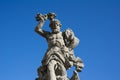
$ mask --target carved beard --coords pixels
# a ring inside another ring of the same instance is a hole
[[[60,29],[52,29],[52,32],[55,33],[59,33],[60,31]]]

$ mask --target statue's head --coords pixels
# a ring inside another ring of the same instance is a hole
[[[51,19],[49,26],[51,29],[53,33],[57,33],[60,32],[61,24],[59,20],[55,19],[53,19],[52,21]]]

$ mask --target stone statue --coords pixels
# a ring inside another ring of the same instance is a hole
[[[82,61],[79,57],[75,57],[74,54],[74,53],[73,49],[78,45],[79,41],[80,40],[76,37],[75,36],[72,30],[70,29],[68,29],[63,32],[60,31],[61,26],[62,26],[60,21],[57,19],[55,19],[56,15],[55,13],[49,13],[44,15],[40,14],[37,14],[36,19],[39,22],[36,28],[35,29],[36,32],[46,39],[46,40],[48,44],[48,48],[43,58],[42,62],[42,66],[39,67],[37,71],[38,71],[38,78],[35,79],[38,80],[79,80],[78,72],[80,72],[84,66],[84,65]],[[51,30],[51,32],[43,30],[42,27],[46,20],[49,20],[50,22],[49,26]],[[72,77],[70,78],[68,78],[66,70],[70,69],[73,66],[77,67],[76,68],[74,71],[74,73]]]

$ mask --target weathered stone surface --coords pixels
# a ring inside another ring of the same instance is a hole
[[[42,65],[39,67],[37,71],[38,71],[38,78],[35,79],[38,80],[79,80],[78,72],[80,72],[84,66],[84,65],[82,61],[79,57],[75,57],[74,54],[74,53],[73,49],[78,45],[79,41],[79,39],[75,36],[73,31],[70,29],[68,29],[63,32],[60,31],[61,26],[62,26],[59,20],[55,19],[56,15],[55,13],[49,13],[44,15],[40,14],[37,14],[36,19],[39,22],[36,28],[35,29],[36,32],[46,39],[48,44],[48,48],[44,56],[42,61]],[[48,18],[50,21],[49,27],[51,28],[51,32],[43,30],[42,27],[45,22]],[[67,72],[65,71],[73,66],[77,67],[76,68],[74,71],[74,73],[72,77],[70,78],[67,77]]]

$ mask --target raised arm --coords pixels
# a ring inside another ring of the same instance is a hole
[[[46,37],[47,34],[49,34],[49,32],[42,29],[43,25],[44,24],[46,19],[45,16],[37,15],[36,20],[39,21],[37,27],[36,25],[35,32],[36,32],[41,35],[41,36]],[[37,18],[40,18],[40,20],[37,20]]]

